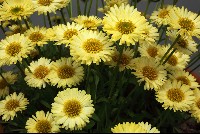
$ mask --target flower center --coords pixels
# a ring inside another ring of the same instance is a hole
[[[154,58],[155,57],[159,54],[157,54],[158,51],[156,47],[152,47],[150,46],[147,50],[147,52],[150,56]]]
[[[144,77],[146,77],[151,80],[155,80],[157,77],[158,76],[156,70],[153,68],[149,66],[145,66],[144,68],[143,66],[142,72]]]
[[[181,102],[184,98],[184,93],[179,89],[175,89],[174,88],[170,89],[167,93],[167,96],[171,101],[176,102]]]
[[[82,108],[80,102],[74,99],[72,100],[67,100],[69,101],[65,102],[64,107],[64,111],[68,117],[69,116],[71,118],[78,116],[80,113]]]
[[[45,66],[39,65],[41,66],[39,66],[35,69],[33,74],[34,74],[35,77],[39,79],[42,79],[46,77],[46,74],[47,76],[49,72],[50,72],[48,68]]]
[[[68,29],[68,30],[64,32],[64,38],[68,40],[72,38],[73,35],[78,35],[78,31],[75,29]]]
[[[19,108],[19,101],[14,99],[12,99],[8,101],[5,105],[5,109],[8,109],[6,110],[11,111],[17,108],[18,106]]]
[[[196,103],[197,106],[200,110],[200,98],[199,98]]]
[[[21,43],[15,42],[10,43],[8,46],[7,46],[5,50],[6,50],[6,53],[11,56],[15,56],[20,52],[22,48],[20,44]]]
[[[188,44],[188,41],[183,39],[179,39],[177,42],[178,45],[183,48],[187,48]]]
[[[64,79],[72,77],[75,73],[74,68],[73,68],[69,66],[65,65],[65,66],[60,67],[57,72],[59,78]]]
[[[181,76],[175,79],[177,79],[177,80],[182,82],[183,84],[190,85],[190,83],[189,79],[185,76]]]
[[[172,55],[167,62],[171,65],[174,66],[176,66],[178,62],[177,60],[178,60],[176,56]]]
[[[87,39],[83,44],[83,47],[86,52],[89,53],[97,53],[103,50],[103,44],[98,40],[94,38],[89,38],[91,39]]]
[[[164,18],[169,14],[169,10],[165,9],[163,9],[159,12],[158,17],[160,18]]]
[[[84,24],[85,27],[90,28],[94,26],[95,26],[95,22],[91,20],[84,20],[83,24]]]
[[[51,132],[51,127],[52,129],[50,122],[47,120],[39,120],[38,122],[37,120],[36,126],[36,130],[40,133],[47,133]]]
[[[2,79],[0,81],[0,89],[4,89],[7,85],[6,81]]]
[[[126,66],[130,61],[130,59],[127,55],[123,54],[122,55],[120,60],[120,64],[124,66]],[[112,57],[112,58],[114,62],[118,62],[119,58],[119,55],[116,55]]]
[[[29,38],[32,42],[36,42],[41,41],[44,37],[44,35],[42,33],[38,32],[34,32],[30,34]]]
[[[119,32],[123,34],[129,34],[133,32],[136,27],[135,26],[131,21],[125,22],[127,21],[119,21],[116,26]]]
[[[52,0],[38,0],[38,4],[44,6],[49,6],[52,2]]]
[[[16,7],[18,6],[11,8],[10,12],[13,14],[18,15],[16,14],[21,14],[19,13],[24,11],[25,10],[21,7]]]
[[[193,31],[195,24],[194,26],[194,22],[191,22],[193,21],[187,18],[180,18],[178,22],[182,29],[186,29],[188,31]]]

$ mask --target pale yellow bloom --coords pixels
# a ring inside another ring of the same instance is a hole
[[[199,88],[195,88],[197,89],[193,90],[195,97],[194,103],[195,101],[195,103],[191,105],[191,108],[189,112],[191,113],[191,116],[195,118],[198,123],[200,122],[200,92]]]

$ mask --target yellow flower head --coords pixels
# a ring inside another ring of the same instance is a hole
[[[183,83],[179,81],[179,83],[175,78],[173,81],[169,80],[166,82],[165,83],[156,93],[156,98],[158,102],[162,103],[162,107],[165,109],[169,109],[168,108],[171,110],[172,108],[174,112],[179,110],[180,111],[186,111],[190,110],[191,106],[194,102],[195,97],[193,92],[188,85],[184,84],[181,84]]]
[[[43,110],[42,111],[38,111],[37,110],[36,115],[32,115],[32,118],[30,118],[26,121],[26,125],[25,128],[26,128],[28,133],[56,133],[60,132],[59,125],[55,123],[55,121],[53,117],[52,113],[47,112],[45,115],[45,112]]]
[[[8,121],[9,120],[13,120],[16,115],[17,117],[17,112],[21,112],[26,109],[27,105],[28,103],[29,105],[29,100],[28,102],[27,98],[24,98],[24,94],[23,93],[19,93],[18,96],[15,91],[14,93],[7,96],[6,97],[5,99],[0,101],[0,115],[4,115],[2,116],[2,120]]]
[[[8,36],[13,35],[19,33],[23,34],[27,29],[27,28],[25,24],[22,24],[22,28],[20,28],[20,26],[15,24],[13,25],[12,25],[8,27],[9,29],[10,30],[5,32],[5,34]]]
[[[86,94],[85,90],[78,90],[78,88],[67,88],[66,90],[62,91],[60,91],[54,99],[54,103],[52,103],[52,107],[51,112],[52,112],[54,117],[57,124],[61,124],[62,126],[62,128],[73,130],[80,130],[87,125],[85,124],[88,123],[89,123],[89,117],[91,117],[95,110],[92,103],[91,96],[92,95]]]
[[[107,15],[103,17],[103,22],[102,20],[103,28],[103,29],[107,34],[112,35],[111,38],[113,41],[117,41],[120,40],[119,44],[121,45],[126,43],[129,47],[131,43],[133,45],[141,39],[142,39],[143,34],[145,31],[144,29],[147,24],[147,22],[144,16],[141,15],[141,12],[137,11],[137,9],[132,6],[123,4],[119,7],[116,5],[112,7],[111,8],[109,12],[104,15]]]

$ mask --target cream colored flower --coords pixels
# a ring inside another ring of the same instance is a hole
[[[89,123],[89,117],[91,117],[95,110],[92,103],[91,96],[92,95],[86,94],[85,90],[78,90],[78,88],[67,88],[66,90],[62,91],[60,91],[54,99],[54,103],[53,101],[52,106],[51,112],[52,112],[54,117],[57,124],[61,124],[62,126],[62,128],[73,130],[80,130],[86,126],[86,123]]]
[[[42,111],[38,111],[37,110],[36,115],[32,115],[32,118],[30,118],[26,121],[26,125],[25,128],[26,128],[28,133],[56,133],[60,132],[59,125],[55,123],[55,121],[53,117],[52,113],[47,112],[46,114],[42,109]]]
[[[128,46],[133,45],[141,39],[143,35],[145,26],[146,25],[148,24],[144,16],[141,15],[141,12],[137,11],[137,9],[132,6],[123,4],[119,7],[117,6],[111,7],[110,11],[104,15],[102,23],[103,25],[103,29],[107,34],[111,35],[111,40],[116,41],[120,40],[119,43],[119,45],[125,44]]]
[[[194,103],[195,101],[195,103],[191,105],[191,108],[189,112],[191,113],[191,116],[195,118],[198,123],[200,122],[200,92],[199,88],[195,88],[197,89],[193,90],[195,97]]]
[[[179,111],[186,111],[190,110],[190,106],[194,104],[194,101],[195,97],[193,92],[188,85],[184,84],[182,84],[179,80],[179,82],[175,79],[172,81],[168,80],[156,93],[156,100],[161,103],[162,103],[162,106],[165,110],[169,108],[171,110],[172,108],[174,112]]]
[[[165,66],[161,65],[159,65],[160,63],[153,58],[144,57],[134,58],[134,70],[136,70],[131,73],[137,77],[135,78],[139,78],[138,81],[139,84],[141,84],[141,82],[145,82],[144,89],[147,90],[153,89],[156,90],[160,89],[160,87],[164,84],[167,79],[167,71],[165,70]]]
[[[25,24],[22,24],[22,28],[20,28],[20,26],[15,24],[10,26],[9,27],[9,31],[7,31],[5,32],[6,36],[14,35],[15,34],[19,33],[23,34],[27,29],[27,28]]]
[[[21,112],[26,109],[27,105],[28,103],[29,105],[29,100],[28,102],[27,98],[24,98],[24,94],[23,93],[19,93],[18,96],[15,91],[14,93],[7,96],[6,97],[5,99],[0,101],[0,115],[2,115],[2,120],[8,121],[9,120],[13,120],[16,115],[17,117],[17,112]]]
[[[77,85],[83,80],[84,76],[84,69],[79,62],[74,61],[71,57],[67,58],[62,57],[61,59],[57,60],[54,62],[52,62],[51,67],[52,70],[49,75],[48,78],[50,81],[51,85],[55,86],[56,84],[58,88],[62,87],[64,88],[68,86],[69,87],[75,86]]]
[[[102,32],[84,30],[84,31],[79,33],[78,35],[73,37],[70,47],[70,53],[74,60],[79,61],[81,61],[81,65],[82,64],[90,65],[92,63],[99,64],[99,62],[104,61],[109,61],[111,60],[111,56],[114,51],[112,46],[113,44],[114,43],[110,41],[108,36],[106,36],[106,34]]]
[[[47,59],[43,57],[41,57],[41,58],[37,60],[39,61],[32,61],[28,67],[28,68],[25,69],[25,73],[26,77],[23,79],[26,81],[27,85],[29,85],[31,87],[40,88],[38,89],[44,88],[46,87],[46,83],[48,83],[49,82],[48,77],[50,73],[51,61],[50,59]],[[30,68],[30,73],[29,71]]]
[[[0,76],[0,98],[4,98],[5,96],[9,95],[9,88],[8,83],[10,85],[14,84],[17,80],[17,74],[15,74],[11,71],[7,71],[9,72],[2,73],[2,77],[3,75],[4,79]]]

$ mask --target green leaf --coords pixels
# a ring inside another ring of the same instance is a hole
[[[95,124],[96,123],[92,120],[90,120],[90,121],[86,126],[84,129],[89,130],[87,129],[91,129]]]
[[[91,118],[98,122],[100,122],[100,118],[98,116],[98,114],[97,116],[94,112]]]
[[[107,98],[103,97],[102,97],[98,99],[96,103],[104,102],[108,103],[109,102]]]
[[[46,107],[50,109],[51,109],[51,105],[45,101],[43,100],[41,100],[40,103],[44,105]]]

